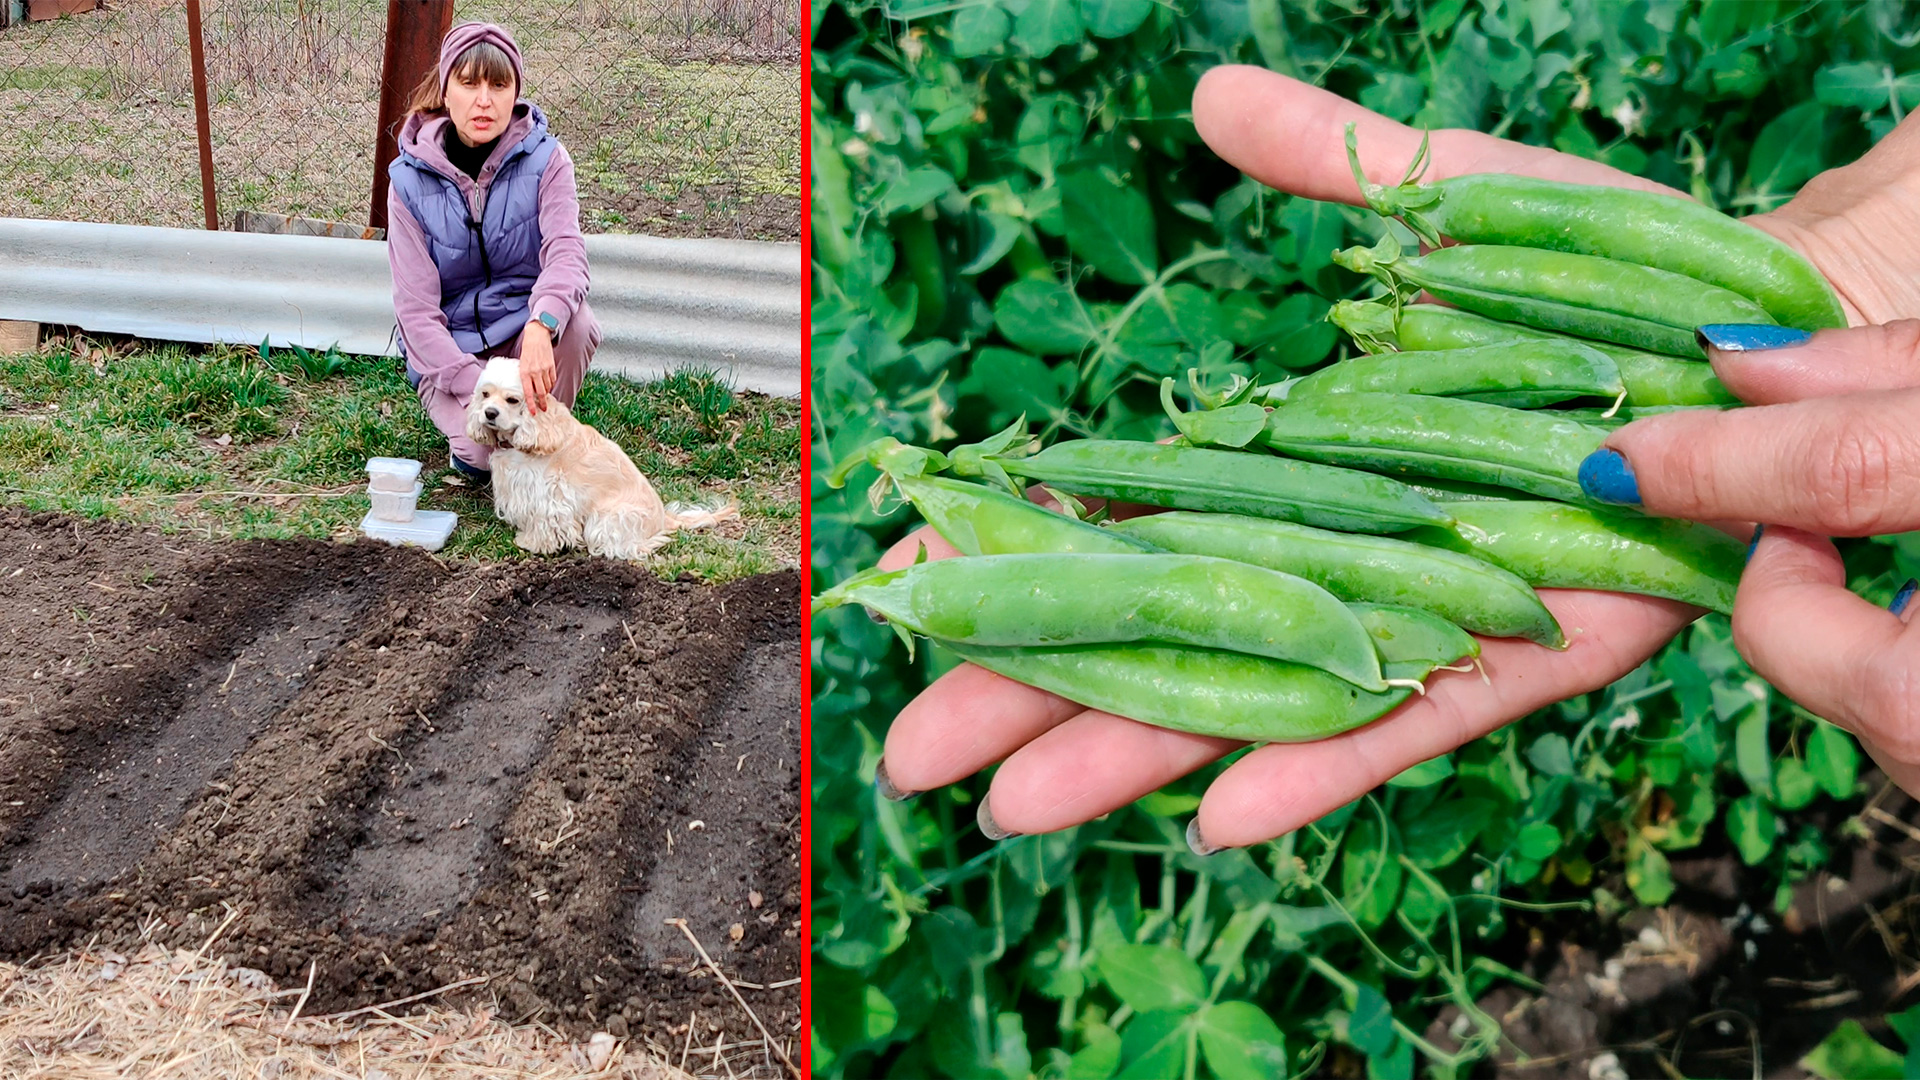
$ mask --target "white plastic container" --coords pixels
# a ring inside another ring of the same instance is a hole
[[[366,536],[396,545],[415,545],[430,551],[437,551],[444,545],[457,523],[458,515],[450,511],[417,511],[409,521],[401,522],[379,520],[371,512],[362,520],[361,529]]]
[[[416,481],[408,492],[396,493],[376,489],[370,482],[369,493],[372,507],[371,516],[380,521],[399,523],[412,521],[416,516],[417,503],[424,487],[423,482]]]
[[[402,495],[417,490],[421,468],[421,462],[411,459],[376,457],[368,460],[366,470],[369,476],[369,491]]]

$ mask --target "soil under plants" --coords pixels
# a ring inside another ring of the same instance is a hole
[[[799,920],[800,602],[797,574],[762,575],[719,586],[661,581],[641,567],[585,558],[464,566],[409,549],[300,540],[207,544],[139,529],[0,510],[0,956],[14,961],[82,945],[199,947],[297,988],[312,980],[309,1015],[391,1001],[473,979],[449,998],[498,1001],[508,1019],[538,1018],[567,1032],[605,1030],[671,1047],[760,1040],[760,1033],[669,919],[683,919],[777,1039],[799,1039]]]

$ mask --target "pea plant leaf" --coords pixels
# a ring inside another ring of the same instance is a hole
[[[1201,1050],[1209,1068],[1222,1080],[1262,1080],[1290,1073],[1285,1036],[1278,1025],[1259,1006],[1243,1001],[1231,1001],[1214,1004],[1200,1015],[1198,1032]]]
[[[1198,965],[1178,949],[1165,945],[1135,944],[1116,947],[1103,951],[1097,966],[1101,977],[1123,1002],[1141,1013],[1163,1011],[1187,1012],[1199,1006],[1207,996],[1205,979]]]
[[[1799,1062],[1800,1066],[1813,1075],[1828,1080],[1904,1080],[1903,1057],[1874,1040],[1856,1019],[1846,1019]]]
[[[1090,314],[1070,288],[1055,282],[1022,279],[1002,290],[996,298],[993,311],[996,329],[1011,342],[1033,353],[1045,356],[1076,353],[1091,343],[1098,332]]]
[[[1144,285],[1151,281],[1159,268],[1154,217],[1145,195],[1104,168],[1075,170],[1062,178],[1061,186],[1067,241],[1072,251],[1110,280],[1125,284]]]
[[[1152,0],[1080,0],[1081,11],[1088,31],[1098,37],[1109,38],[1123,37],[1139,28],[1151,13],[1153,6]]]
[[[1348,1020],[1348,1037],[1353,1046],[1369,1056],[1383,1055],[1389,1050],[1396,1037],[1392,1027],[1393,1017],[1386,998],[1374,987],[1363,983],[1356,986],[1354,1005]]]
[[[1128,1022],[1122,1034],[1123,1067],[1117,1075],[1120,1080],[1162,1080],[1166,1077],[1183,1075],[1185,1070],[1188,1014],[1183,1012],[1142,1012]]]
[[[1076,44],[1082,40],[1086,31],[1078,0],[1008,0],[1007,6],[1014,14],[1012,41],[1034,58],[1045,58],[1059,48]]]
[[[1823,721],[1816,721],[1809,736],[1807,755],[1807,767],[1816,782],[1830,796],[1837,799],[1845,798],[1852,794],[1857,778],[1859,759],[1859,752],[1851,736],[1834,725]]]
[[[1826,135],[1827,107],[1817,101],[1805,101],[1786,110],[1766,126],[1756,139],[1747,169],[1747,183],[1764,209],[1783,202],[1802,184],[1820,171],[1823,163],[1822,145]]]

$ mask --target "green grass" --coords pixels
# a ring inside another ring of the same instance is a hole
[[[118,350],[0,356],[0,504],[145,523],[206,538],[355,537],[368,505],[364,464],[372,456],[408,457],[424,462],[421,509],[454,510],[462,521],[443,553],[458,558],[497,560],[532,558],[513,546],[511,531],[493,516],[487,495],[461,485],[447,467],[446,443],[422,411],[395,360],[235,348],[135,345]],[[664,577],[690,572],[709,580],[723,580],[798,564],[798,406],[795,402],[734,393],[710,374],[682,372],[650,385],[589,373],[575,411],[624,446],[667,501],[711,501],[724,495],[739,502],[741,523],[679,535],[648,563]]]

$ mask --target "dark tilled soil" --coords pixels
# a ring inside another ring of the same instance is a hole
[[[1795,887],[1789,910],[1776,913],[1767,871],[1746,867],[1715,832],[1701,849],[1671,855],[1676,894],[1662,909],[1637,909],[1613,922],[1585,913],[1511,914],[1507,941],[1520,943],[1517,953],[1500,959],[1544,985],[1537,991],[1501,983],[1476,1004],[1501,1023],[1506,1040],[1496,1058],[1478,1063],[1470,1075],[1518,1080],[1603,1080],[1621,1077],[1806,1077],[1797,1062],[1846,1019],[1857,1020],[1891,1046],[1900,1046],[1882,1019],[1913,1004],[1920,935],[1920,827],[1920,806],[1873,773],[1868,779],[1877,793],[1857,830],[1830,804],[1795,817],[1822,830],[1835,850],[1831,864]],[[1465,1027],[1458,1010],[1449,1005],[1424,1034],[1437,1045],[1452,1050]],[[1628,895],[1621,881],[1608,883],[1618,895]]]
[[[488,980],[458,992],[577,1032],[598,1028],[678,1047],[686,1039],[758,1040],[760,1034],[669,919],[683,919],[731,979],[767,986],[799,977],[799,583],[791,572],[714,586],[661,582],[639,567],[582,558],[498,566],[451,565],[416,550],[300,541],[209,544],[122,527],[0,510],[0,956],[15,960],[89,941],[200,946],[294,986],[314,979],[309,1014],[390,1001],[480,975]],[[742,990],[775,1036],[798,1036],[800,987]]]

